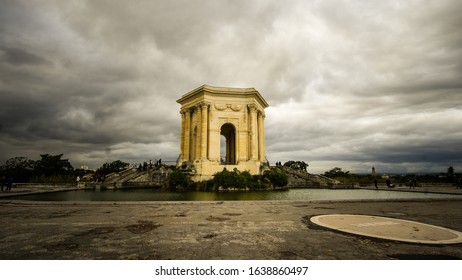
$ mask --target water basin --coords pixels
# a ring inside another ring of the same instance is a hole
[[[321,201],[364,200],[391,200],[424,199],[448,199],[460,197],[459,195],[428,193],[393,191],[354,189],[291,189],[287,191],[236,192],[162,192],[150,189],[128,189],[124,190],[109,190],[103,191],[83,190],[25,195],[14,197],[10,197],[7,199],[14,199],[38,201],[215,201],[238,200],[296,200]]]

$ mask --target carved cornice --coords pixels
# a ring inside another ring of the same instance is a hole
[[[234,88],[216,87],[205,85],[203,85],[183,95],[177,102],[183,105],[187,104],[198,98],[203,98],[204,95],[227,96],[233,98],[235,97],[240,98],[244,97],[247,98],[252,98],[263,108],[269,107],[267,103],[260,94],[255,88]]]

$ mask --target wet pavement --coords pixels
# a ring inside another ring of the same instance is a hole
[[[11,200],[0,200],[0,259],[43,259],[47,260],[64,259],[200,259],[251,259],[255,260],[274,259],[320,259],[324,260],[337,259],[344,260],[385,259],[462,259],[462,244],[417,244],[367,237],[335,231],[313,224],[310,220],[312,216],[332,214],[352,214],[369,215],[403,219],[462,231],[462,196],[455,200],[392,201],[330,202],[288,201],[235,201],[213,202],[38,202]]]

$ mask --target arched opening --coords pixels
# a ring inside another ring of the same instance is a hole
[[[231,165],[235,165],[236,163],[236,131],[235,127],[231,124],[229,123],[225,123],[221,128],[220,133],[223,137],[221,138],[223,139],[220,143],[220,155],[224,155],[224,158],[221,159],[222,163],[222,164]]]

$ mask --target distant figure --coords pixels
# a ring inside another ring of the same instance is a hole
[[[376,189],[378,189],[378,183],[377,179],[374,179],[374,184]]]
[[[416,188],[417,186],[417,181],[415,178],[411,180],[410,184],[410,188]]]
[[[11,190],[13,182],[13,177],[11,176],[9,176],[7,182],[7,190]]]
[[[394,186],[390,179],[387,179],[386,182],[387,187],[389,188],[393,188]]]
[[[76,178],[76,183],[77,187],[80,181],[80,177],[78,175]]]
[[[462,188],[462,177],[459,177],[456,183],[456,188]]]
[[[2,193],[5,186],[6,182],[6,177],[4,176],[1,177],[1,183],[0,181],[1,187],[1,188]]]

